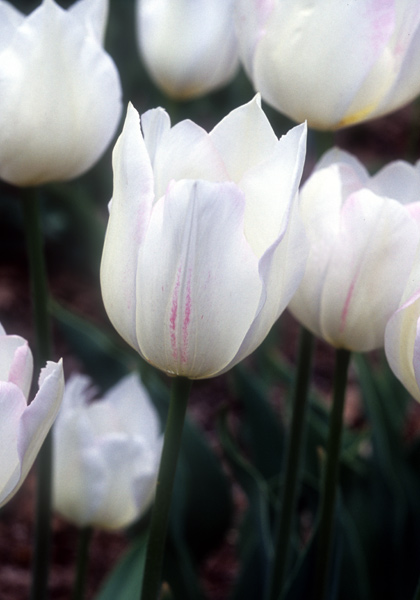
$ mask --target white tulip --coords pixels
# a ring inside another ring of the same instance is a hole
[[[79,527],[92,526],[111,530],[125,527],[143,514],[150,505],[153,499],[162,446],[162,438],[157,413],[146,390],[136,375],[129,375],[112,388],[99,400],[93,400],[95,392],[88,377],[74,374],[67,382],[62,407],[53,430],[54,454],[53,504],[56,510]]]
[[[231,112],[209,134],[189,120],[171,127],[169,117],[163,109],[151,110],[142,116],[140,125],[138,113],[129,105],[123,132],[116,144],[113,155],[114,189],[101,266],[101,287],[106,310],[117,331],[149,362],[167,373],[196,379],[212,377],[227,370],[253,351],[263,340],[292,297],[303,275],[307,253],[307,243],[298,212],[296,197],[305,157],[306,126],[298,126],[278,141],[257,99]]]
[[[310,251],[304,278],[289,307],[294,316],[312,332],[336,347],[359,351],[366,351],[382,347],[386,323],[398,306],[414,260],[417,244],[420,238],[420,164],[413,166],[403,161],[393,162],[371,178],[357,159],[342,151],[333,149],[325,154],[301,190],[301,213],[310,243]]]
[[[69,180],[85,172],[97,161],[109,144],[114,134],[121,115],[121,87],[118,72],[112,60],[102,47],[102,43],[108,8],[108,0],[80,0],[68,10],[63,10],[52,0],[43,0],[42,5],[26,17],[4,1],[0,2],[0,178],[18,186],[31,186],[53,181]]]
[[[0,324],[0,493],[0,507],[9,501],[22,485],[55,418],[59,409],[64,389],[64,379],[61,361],[58,363],[48,362],[46,367],[42,369],[39,381],[39,391],[28,407],[27,402],[32,379],[33,361],[31,352],[26,341],[19,336],[6,334]]]
[[[139,49],[149,73],[158,86],[168,95],[178,99],[188,99],[200,96],[226,84],[234,77],[239,65],[236,39],[232,15],[234,0],[137,0],[136,6],[138,41]]]
[[[384,115],[401,107],[414,99],[420,92],[420,3],[412,0],[354,0],[350,1],[334,0],[236,0],[236,22],[239,52],[245,68],[255,88],[269,104],[297,122],[307,120],[309,126],[321,129],[335,129]]]

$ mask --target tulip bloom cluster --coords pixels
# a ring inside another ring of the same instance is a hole
[[[0,325],[0,445],[0,506],[4,505],[18,491],[30,469],[45,438],[53,423],[59,409],[64,389],[64,379],[61,361],[58,363],[48,362],[46,367],[42,369],[39,381],[39,390],[29,407],[27,403],[31,385],[33,370],[33,359],[26,340],[16,335],[7,335]]]
[[[163,109],[152,110],[142,116],[140,125],[138,113],[130,105],[123,131],[113,153],[114,188],[101,266],[101,287],[106,310],[116,329],[148,362],[170,374],[196,378],[207,378],[226,371],[249,354],[260,344],[295,292],[303,274],[308,250],[295,199],[304,161],[306,133],[305,126],[296,127],[278,141],[276,137],[257,99],[233,111],[208,134],[189,120],[171,127],[169,117]]]
[[[236,0],[236,23],[240,55],[246,70],[256,89],[268,103],[295,121],[300,122],[306,119],[311,127],[322,129],[335,129],[384,115],[408,103],[420,93],[420,4],[411,0],[359,0],[355,3],[332,0],[319,0],[309,3],[305,0]]]
[[[99,159],[114,135],[121,113],[121,87],[117,70],[112,60],[102,47],[108,8],[108,0],[81,0],[65,11],[51,0],[44,0],[41,6],[26,17],[7,2],[0,2],[0,178],[18,186],[31,186],[53,181],[69,180],[86,171]]]
[[[294,316],[311,331],[336,347],[365,352],[382,346],[386,323],[398,306],[412,266],[420,236],[420,169],[402,161],[389,164],[372,178],[356,159],[343,151],[332,150],[322,157],[314,172],[302,188],[300,195],[302,216],[311,246],[304,278],[289,307]]]
[[[81,528],[89,525],[111,530],[127,526],[146,511],[153,498],[162,444],[158,417],[145,388],[136,375],[127,376],[107,392],[101,400],[94,400],[95,392],[88,377],[74,375],[67,382],[61,410],[54,426],[54,504],[57,511]]]

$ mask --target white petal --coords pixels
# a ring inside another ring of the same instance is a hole
[[[371,178],[368,187],[376,193],[396,200],[405,205],[420,201],[420,170],[407,162],[402,161],[395,161],[387,165]]]
[[[26,408],[26,400],[21,390],[15,385],[11,383],[0,382],[0,412],[1,416],[0,425],[0,447],[1,451],[0,468],[0,506],[4,505],[16,492],[23,480],[21,469],[21,464],[17,449],[17,445],[20,419]]]
[[[247,171],[239,183],[239,187],[243,190],[246,199],[245,222],[245,235],[258,259],[277,240],[284,230],[291,204],[297,193],[305,159],[306,149],[306,125],[301,125],[291,130],[277,142],[272,153],[268,159]]]
[[[137,336],[142,355],[157,367],[168,372],[195,378],[203,378],[217,374],[235,355],[254,317],[261,291],[261,284],[258,274],[257,260],[246,241],[243,232],[244,199],[239,189],[232,183],[217,184],[200,181],[183,181],[172,184],[165,198],[155,205],[145,241],[140,250],[137,280]]]
[[[375,62],[382,53],[392,34],[396,18],[393,1],[364,0],[357,2],[333,2],[329,0],[300,0],[284,0],[276,3],[267,20],[265,33],[257,44],[253,64],[253,83],[266,101],[299,123],[307,119],[310,126],[323,129],[338,126],[344,116],[350,117],[347,112],[359,88]],[[378,102],[378,98],[368,98],[367,102]],[[374,108],[367,104],[363,108],[368,111]]]
[[[400,380],[410,393],[416,400],[420,401],[420,391],[418,379],[419,349],[419,343],[420,335],[418,330],[420,314],[420,304],[419,293],[418,296],[394,313],[388,322],[385,332],[385,352],[390,366],[396,377]]]
[[[187,120],[182,121],[170,129],[167,128],[167,123],[161,112],[155,111],[152,116],[155,116],[153,125],[149,121],[145,134],[145,141],[147,148],[151,150],[153,158],[153,170],[155,182],[155,194],[156,200],[164,195],[171,180],[190,179],[202,179],[210,181],[227,181],[229,177],[222,159],[216,148],[215,148],[209,135],[206,131],[191,121]]]
[[[115,414],[114,421],[114,431],[118,421],[122,431],[132,435],[141,435],[144,440],[151,445],[155,443],[160,434],[161,427],[157,411],[152,403],[148,393],[141,381],[138,375],[133,373],[123,378],[104,395],[102,402],[96,403],[99,409],[99,405],[106,405]]]
[[[9,44],[17,28],[22,22],[24,20],[25,16],[12,5],[8,2],[4,1],[0,1],[0,52]]]
[[[358,351],[368,351],[382,346],[386,323],[399,304],[414,258],[419,237],[418,227],[399,203],[375,196],[370,191],[362,190],[347,199],[342,211],[342,228],[331,253],[322,291],[321,310],[321,329],[324,338],[335,346]]]
[[[15,383],[22,391],[25,397],[28,398],[31,384],[32,383],[33,363],[32,354],[26,340],[16,335],[4,335],[0,337],[0,380]]]
[[[138,346],[135,333],[136,289],[137,255],[148,225],[154,196],[153,187],[153,173],[146,147],[140,131],[139,115],[133,107],[129,105],[123,131],[118,140],[113,153],[114,188],[109,220],[105,239],[100,272],[103,301],[109,317],[114,326],[129,344],[138,350]]]
[[[71,14],[75,16],[90,29],[95,37],[101,45],[103,45],[105,36],[106,27],[108,19],[109,7],[109,0],[78,0],[68,9]]]
[[[91,525],[101,503],[105,490],[105,479],[108,466],[91,430],[90,421],[83,409],[72,409],[68,407],[60,413],[53,428],[54,440],[54,450],[53,454],[54,466],[53,489],[53,501],[55,510],[80,527]]]
[[[259,96],[256,96],[253,100],[229,113],[209,134],[212,142],[222,158],[230,180],[238,182],[248,169],[269,158],[278,141],[267,118],[261,108]]]
[[[62,400],[64,389],[64,378],[62,364],[60,360],[58,363],[48,362],[46,367],[42,369],[39,381],[39,390],[34,399],[24,412],[20,421],[18,437],[18,452],[22,470],[21,477],[21,482],[26,476],[35,459],[38,452],[58,413]]]

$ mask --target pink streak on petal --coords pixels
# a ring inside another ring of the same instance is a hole
[[[374,2],[367,8],[365,18],[369,18],[372,28],[370,41],[372,45],[372,49],[376,52],[381,51],[385,45],[389,40],[391,33],[394,29],[395,25],[395,15],[394,0],[374,0]]]
[[[351,298],[352,297],[355,285],[355,279],[351,284],[346,298],[341,316],[340,331],[342,334],[344,330],[346,325],[346,321],[349,309]]]
[[[191,316],[191,271],[190,269],[188,276],[186,291],[186,298],[185,311],[182,331],[183,335],[183,342],[181,354],[181,362],[186,363],[188,359],[187,353],[188,347],[188,339],[189,335],[188,328],[190,322]]]
[[[178,308],[180,281],[181,270],[179,267],[177,275],[175,286],[172,297],[172,303],[170,317],[170,335],[172,351],[172,356],[176,361],[178,357],[178,352],[176,332],[176,327]]]

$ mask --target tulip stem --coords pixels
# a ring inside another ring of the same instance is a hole
[[[86,578],[89,556],[89,548],[93,532],[93,528],[88,526],[81,529],[79,533],[78,548],[77,553],[76,576],[72,596],[72,600],[83,600],[85,595],[86,582]]]
[[[323,600],[327,590],[335,508],[336,493],[339,471],[339,465],[345,396],[348,368],[350,363],[351,351],[339,348],[336,352],[336,359],[334,377],[334,384],[333,403],[330,416],[326,453],[326,462],[323,477],[320,514],[318,534],[318,542],[314,594],[315,600]]]
[[[175,377],[172,383],[169,411],[166,424],[162,454],[157,483],[155,500],[152,512],[150,530],[146,554],[141,600],[157,600],[160,593],[162,568],[171,499],[178,457],[181,444],[183,428],[192,381],[182,377]]]
[[[39,368],[45,366],[47,360],[51,358],[51,329],[48,311],[48,287],[43,248],[43,244],[39,202],[38,195],[34,189],[24,189],[22,201],[25,231],[29,264],[35,326],[36,344],[35,363],[37,367],[35,372],[39,372]],[[47,597],[48,580],[50,553],[50,527],[52,474],[52,438],[50,432],[47,436],[40,450],[37,461],[37,472],[38,476],[36,504],[35,543],[32,571],[31,600],[42,600]]]
[[[280,509],[276,526],[275,549],[273,560],[270,566],[269,576],[271,580],[268,590],[268,600],[277,600],[281,597],[288,560],[289,542],[296,497],[300,462],[303,446],[305,419],[305,412],[310,380],[313,346],[313,335],[303,327],[300,334],[297,369],[292,403],[292,418],[286,451],[284,466],[284,477],[282,481]]]

